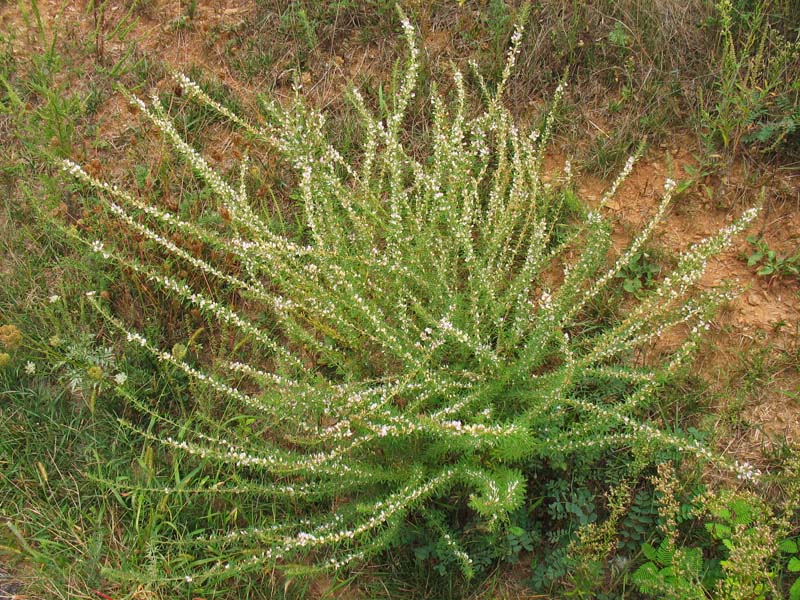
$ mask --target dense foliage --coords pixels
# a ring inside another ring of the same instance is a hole
[[[248,198],[246,160],[238,184],[232,185],[182,138],[157,96],[151,104],[129,98],[192,168],[215,202],[210,211],[222,218],[191,221],[145,202],[68,161],[65,166],[125,227],[182,267],[185,277],[165,271],[104,239],[90,244],[98,255],[148,279],[214,324],[234,329],[243,358],[188,356],[184,343],[166,350],[116,316],[99,296],[89,300],[128,341],[190,381],[200,401],[187,419],[164,413],[122,378],[115,390],[146,419],[121,423],[177,456],[191,457],[211,475],[200,485],[163,489],[162,494],[252,495],[266,506],[262,520],[235,530],[182,532],[162,542],[185,554],[186,572],[169,574],[190,581],[276,566],[286,570],[345,569],[421,530],[441,557],[447,555],[470,577],[476,568],[467,548],[476,536],[509,541],[502,552],[517,552],[531,541],[520,535],[518,511],[553,471],[577,460],[586,465],[602,465],[609,450],[624,450],[641,469],[665,451],[712,461],[746,479],[757,475],[748,465],[727,464],[700,443],[672,432],[647,417],[659,389],[690,354],[723,293],[693,293],[709,257],[724,248],[756,215],[752,209],[724,230],[682,253],[673,272],[659,277],[618,320],[598,320],[595,305],[638,255],[668,206],[675,184],[667,179],[662,201],[653,219],[610,265],[611,227],[596,211],[583,211],[570,187],[569,167],[560,179],[547,182],[542,161],[552,124],[546,115],[537,128],[522,128],[501,102],[518,51],[523,30],[517,27],[501,81],[493,90],[479,78],[484,110],[474,115],[461,73],[454,72],[454,99],[432,96],[432,128],[424,155],[404,141],[404,115],[414,96],[419,63],[412,26],[403,20],[410,53],[397,88],[383,114],[376,115],[357,91],[351,95],[361,117],[363,154],[351,163],[327,141],[325,118],[297,93],[288,107],[265,100],[266,125],[253,125],[217,102],[186,77],[176,76],[180,89],[198,103],[224,116],[252,142],[262,142],[295,169],[298,226],[257,210]],[[688,338],[661,366],[636,364],[634,352],[679,324],[687,326]],[[635,165],[632,158],[605,197],[609,198]]]

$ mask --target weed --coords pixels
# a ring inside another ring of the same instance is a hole
[[[747,237],[747,241],[754,247],[754,251],[747,257],[747,265],[751,267],[758,267],[756,273],[761,276],[767,277],[771,281],[778,278],[791,277],[796,277],[800,276],[800,251],[791,256],[780,256],[774,250],[770,249],[768,245],[762,238],[752,235]]]
[[[652,253],[645,250],[640,250],[632,255],[629,262],[620,272],[617,277],[623,280],[623,289],[627,292],[639,298],[644,291],[651,288],[655,282],[655,278],[661,270],[661,267],[653,261]]]
[[[733,598],[742,599],[776,597],[775,576],[770,566],[775,556],[775,536],[779,535],[785,525],[763,501],[752,494],[730,490],[708,491],[693,496],[688,504],[679,505],[674,476],[662,469],[657,479],[656,488],[661,490],[659,513],[662,519],[662,539],[659,545],[643,544],[642,551],[647,561],[634,572],[632,580],[642,593],[671,598]],[[687,523],[697,524],[699,520],[708,536],[704,539],[696,534],[692,538],[694,544],[680,544],[681,527]],[[789,552],[793,547],[789,541],[781,545]]]
[[[710,140],[735,154],[743,142],[758,142],[765,151],[771,151],[782,145],[797,128],[800,106],[795,74],[800,64],[800,38],[793,41],[787,38],[778,30],[767,11],[769,3],[755,2],[744,7],[735,7],[731,0],[722,0],[715,5],[719,16],[721,44],[721,69],[716,81],[715,103],[713,108],[702,106],[701,121]]]
[[[466,119],[463,78],[456,71],[453,103],[433,95],[430,155],[421,163],[401,143],[402,122],[414,95],[419,63],[411,24],[403,22],[411,53],[383,111],[376,117],[354,91],[364,134],[361,162],[353,166],[325,139],[324,118],[297,95],[289,108],[266,101],[270,124],[256,128],[183,76],[176,77],[184,95],[233,122],[255,140],[269,141],[295,169],[304,227],[293,237],[274,231],[248,201],[245,167],[233,188],[182,137],[157,96],[151,105],[130,98],[193,168],[234,227],[225,237],[199,220],[151,207],[67,161],[65,167],[124,224],[199,278],[176,277],[126,253],[104,236],[89,244],[98,259],[115,261],[203,314],[210,324],[237,335],[230,352],[210,361],[160,349],[150,336],[131,329],[98,297],[89,300],[112,328],[166,369],[181,374],[197,399],[197,414],[185,423],[150,407],[118,385],[117,392],[151,424],[146,427],[125,419],[124,427],[184,461],[193,477],[208,477],[209,485],[192,484],[196,492],[211,498],[226,489],[216,478],[229,469],[242,473],[244,489],[275,507],[270,524],[255,516],[243,527],[169,536],[159,529],[150,538],[172,573],[145,581],[195,585],[279,565],[287,574],[345,570],[395,545],[410,520],[422,525],[439,563],[455,564],[468,579],[476,573],[469,532],[500,541],[501,555],[513,557],[533,541],[511,518],[538,484],[527,464],[562,465],[572,457],[591,465],[610,445],[656,445],[708,459],[714,454],[697,443],[631,416],[690,353],[713,308],[714,296],[694,300],[689,293],[710,255],[722,249],[757,214],[754,210],[682,256],[673,273],[654,287],[628,319],[595,334],[573,337],[581,310],[629,266],[664,213],[675,185],[669,180],[657,214],[610,269],[605,264],[610,242],[609,226],[593,211],[563,237],[558,220],[574,202],[565,191],[542,183],[540,167],[553,120],[546,116],[540,129],[523,134],[500,101],[521,46],[522,29],[515,29],[504,71],[481,116]],[[680,322],[692,324],[691,336],[669,364],[651,374],[632,371],[615,360]],[[597,520],[590,491],[579,487],[549,505],[550,519],[588,526]],[[583,382],[597,378],[620,383],[620,396],[596,403]],[[555,290],[547,274],[567,249],[575,256]],[[755,476],[751,467],[719,461],[745,479]],[[547,533],[552,543],[564,549],[572,534]],[[448,496],[455,510],[439,514],[431,508]],[[255,308],[269,314],[269,328],[249,316]],[[232,289],[247,305],[216,299]],[[181,244],[164,234],[163,227],[180,234]],[[216,282],[205,290],[192,286],[209,278]],[[183,559],[169,560],[173,543]],[[214,562],[208,567],[207,548],[214,548]],[[633,167],[631,159],[612,191]],[[335,507],[330,517],[320,504]],[[171,485],[162,502],[173,499]],[[476,523],[467,529],[463,514]]]
[[[318,41],[315,22],[311,20],[304,7],[300,6],[298,2],[293,2],[281,18],[281,25],[283,33],[287,34],[294,38],[304,40],[307,51],[311,51],[317,46]]]
[[[632,579],[637,588],[643,593],[661,597],[680,599],[694,599],[701,600],[706,598],[702,583],[702,571],[703,565],[702,550],[698,548],[677,549],[665,538],[656,549],[648,543],[642,544],[642,552],[648,561],[635,572]]]
[[[624,556],[631,556],[637,553],[641,547],[650,537],[655,529],[658,514],[654,495],[648,490],[643,489],[636,493],[627,514],[623,519],[620,525],[620,550]]]

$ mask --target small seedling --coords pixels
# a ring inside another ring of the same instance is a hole
[[[626,292],[632,294],[638,298],[643,291],[652,287],[655,278],[662,268],[653,261],[652,254],[643,250],[633,254],[628,264],[617,276],[617,278],[624,279],[623,288]]]
[[[791,256],[780,256],[774,250],[770,249],[768,245],[763,239],[756,236],[748,236],[747,240],[754,248],[754,252],[747,257],[747,264],[751,267],[758,266],[756,273],[761,276],[769,277],[771,283],[775,278],[789,277],[796,277],[800,276],[800,251]]]

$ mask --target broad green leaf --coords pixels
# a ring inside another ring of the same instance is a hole
[[[800,578],[798,578],[793,584],[790,588],[789,592],[789,596],[790,600],[800,600]]]

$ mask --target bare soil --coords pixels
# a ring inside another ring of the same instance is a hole
[[[763,235],[770,247],[781,253],[790,254],[797,249],[800,238],[800,178],[795,174],[771,173],[760,177],[758,181],[747,181],[742,163],[734,163],[725,178],[709,178],[675,199],[670,212],[655,236],[657,246],[675,255],[729,224],[744,208],[758,204],[762,192],[764,201],[761,217],[729,250],[711,260],[699,287],[707,289],[728,285],[741,292],[715,319],[705,345],[696,360],[695,368],[720,394],[736,386],[737,373],[730,370],[758,347],[767,349],[774,361],[780,355],[797,355],[800,317],[800,289],[797,279],[759,277],[745,259],[754,251],[744,238],[749,235]],[[647,222],[660,202],[665,178],[689,179],[691,170],[700,166],[688,140],[680,148],[653,152],[635,167],[633,173],[604,208],[615,223],[614,241],[621,247]],[[800,402],[789,395],[799,391],[800,375],[793,367],[774,372],[754,399],[756,403],[741,407],[748,426],[745,437],[732,441],[729,450],[739,459],[759,463],[764,451],[778,444],[800,442]],[[607,183],[589,178],[579,183],[582,199],[596,206]],[[661,350],[676,346],[682,331],[669,332],[657,345]],[[722,398],[717,410],[723,412],[737,409],[728,404],[737,398]]]

